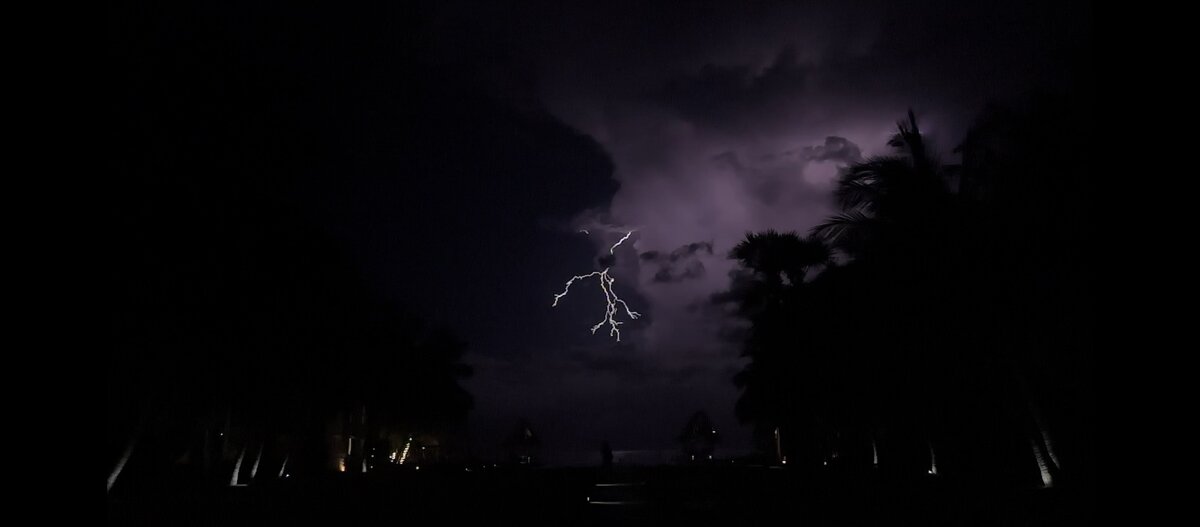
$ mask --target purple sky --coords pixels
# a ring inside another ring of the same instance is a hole
[[[729,286],[728,250],[748,232],[768,229],[805,231],[831,212],[831,184],[841,164],[879,153],[910,107],[945,159],[984,105],[1044,89],[1070,88],[1081,60],[1091,59],[1089,2],[837,1],[564,2],[560,0],[431,0],[362,6],[274,3],[171,5],[131,10],[112,29],[132,71],[125,96],[140,110],[128,124],[163,140],[149,152],[179,169],[182,184],[205,189],[193,199],[247,199],[230,190],[244,188],[294,209],[307,227],[329,235],[339,254],[381,299],[454,331],[468,343],[475,374],[466,384],[477,402],[469,418],[473,444],[481,454],[493,453],[520,417],[530,420],[552,458],[566,451],[595,452],[606,438],[615,450],[669,448],[693,411],[706,410],[722,433],[726,451],[748,447],[748,432],[733,419],[738,346],[725,337],[734,321],[708,299]],[[595,270],[613,242],[633,228],[636,233],[616,251],[615,291],[646,317],[622,326],[622,343],[588,329],[603,315],[604,297],[595,281],[580,284],[554,309],[550,302],[569,277]]]
[[[449,29],[478,23],[488,38],[470,47],[450,35],[443,40],[450,56],[468,56],[503,42],[499,62],[479,74],[502,98],[543,109],[597,141],[612,159],[619,190],[599,208],[583,210],[559,228],[588,227],[593,235],[577,242],[592,245],[599,257],[628,228],[637,230],[631,243],[618,248],[617,288],[646,318],[624,325],[622,346],[601,335],[558,351],[530,354],[518,361],[476,356],[482,368],[470,386],[479,396],[478,419],[488,420],[524,407],[552,432],[588,448],[605,436],[636,447],[667,447],[690,411],[706,409],[724,434],[727,449],[745,448],[750,438],[732,415],[737,392],[729,378],[739,368],[738,346],[717,337],[729,320],[707,302],[711,294],[726,290],[733,265],[725,255],[748,231],[772,228],[804,232],[830,213],[830,188],[838,167],[860,155],[882,154],[896,123],[911,106],[939,149],[948,152],[986,102],[1059,81],[1059,60],[1079,29],[1071,20],[1088,16],[1077,6],[1014,6],[1010,1],[961,6],[956,1],[887,8],[887,2],[703,2],[701,7],[647,7],[637,4],[589,8],[533,6],[522,12],[448,10],[444,19]],[[539,314],[583,333],[599,318],[603,300],[592,283],[563,300],[587,309]],[[698,242],[711,245],[696,251],[680,251],[673,263],[661,256]],[[593,270],[581,259],[577,273]]]
[[[486,430],[521,413],[562,443],[589,449],[610,437],[616,447],[668,447],[690,412],[708,410],[732,450],[748,447],[748,431],[736,425],[732,409],[738,393],[729,378],[740,366],[737,347],[717,335],[730,321],[707,301],[712,294],[727,289],[733,264],[725,255],[747,232],[770,229],[806,231],[831,212],[830,191],[838,166],[858,158],[882,153],[898,119],[913,107],[924,129],[947,156],[983,104],[1061,81],[1064,57],[1083,29],[1075,21],[1089,16],[1082,7],[949,2],[918,5],[878,2],[705,3],[690,7],[645,7],[638,3],[590,8],[529,5],[516,11],[498,8],[446,9],[433,42],[443,56],[471,65],[495,95],[517,106],[540,108],[598,142],[612,159],[617,191],[571,219],[554,218],[546,223],[566,233],[587,226],[593,236],[578,235],[574,243],[590,245],[599,257],[628,227],[637,233],[617,251],[616,288],[646,318],[623,325],[622,344],[613,343],[602,329],[594,338],[587,331],[604,309],[601,294],[593,281],[563,300],[569,308],[535,313],[590,337],[514,357],[477,353],[471,359],[481,367],[469,386],[477,395],[476,421]],[[546,283],[555,284],[594,268],[581,259],[548,266]],[[546,290],[546,308],[557,286]]]

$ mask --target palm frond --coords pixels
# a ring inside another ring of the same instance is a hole
[[[839,206],[843,209],[856,209],[862,207],[873,207],[873,202],[879,197],[881,193],[878,185],[859,179],[840,184],[835,192],[835,196]]]
[[[837,245],[853,231],[863,229],[875,222],[875,218],[860,209],[856,209],[835,214],[822,223],[812,229],[813,236],[829,244]]]

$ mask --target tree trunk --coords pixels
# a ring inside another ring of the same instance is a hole
[[[141,435],[141,425],[131,434],[126,447],[111,472],[107,480],[107,488],[106,492],[110,492],[119,476],[130,458],[133,451]]]
[[[234,486],[238,485],[239,481],[239,476],[242,464],[247,447],[243,446],[235,463],[232,473],[230,481],[230,486]]]
[[[1055,451],[1053,441],[1045,425],[1040,408],[1033,392],[1020,371],[1014,365],[1013,374],[1017,385],[1034,425],[1034,429],[1031,434],[1030,441],[1044,486],[1049,487],[1053,486],[1053,481],[1062,469]]]
[[[263,452],[265,448],[265,442],[260,443],[260,448],[257,454],[251,469],[250,475],[250,479],[253,481],[256,477],[259,466],[262,458]]]

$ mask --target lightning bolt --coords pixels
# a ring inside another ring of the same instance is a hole
[[[610,249],[610,254],[614,254],[615,249],[627,240],[635,231],[632,230],[627,232],[627,234],[615,243]]]
[[[561,293],[555,294],[552,307],[556,307],[560,299],[567,295],[572,284],[579,280],[585,280],[594,276],[599,277],[600,285],[606,300],[605,317],[590,329],[593,334],[607,324],[610,329],[610,335],[620,342],[620,333],[619,326],[625,322],[617,321],[616,317],[622,308],[630,320],[635,320],[642,316],[638,312],[631,310],[625,301],[618,296],[613,288],[615,280],[609,273],[611,267],[607,267],[601,271],[594,271],[588,274],[575,276],[566,282],[564,289]],[[610,254],[615,254],[615,249],[627,240],[634,231],[629,231],[626,235],[616,242],[610,249]]]
[[[615,248],[622,244],[625,241],[632,235],[633,231],[629,231],[626,235],[616,242],[610,249],[610,254],[614,254]]]

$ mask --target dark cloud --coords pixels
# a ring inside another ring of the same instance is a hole
[[[803,149],[803,154],[806,159],[813,161],[832,161],[847,164],[858,162],[862,160],[862,152],[858,145],[845,138],[836,136],[825,137],[824,145],[808,146]]]
[[[678,265],[664,265],[654,274],[653,281],[657,283],[673,283],[691,279],[696,279],[704,276],[705,269],[703,263],[695,259],[684,264]]]
[[[674,250],[668,254],[664,254],[658,251],[648,251],[638,255],[643,261],[659,263],[666,262],[673,263],[682,259],[701,253],[711,255],[713,254],[712,242],[693,242],[682,246]]]
[[[689,118],[716,125],[724,125],[743,120],[745,115],[757,113],[759,109],[768,107],[782,99],[788,99],[805,90],[810,67],[799,64],[795,47],[788,46],[782,49],[771,64],[760,70],[746,64],[730,65],[707,64],[694,73],[681,74],[668,80],[657,98],[665,106],[677,109],[681,114]]]
[[[652,279],[653,283],[673,283],[704,277],[705,267],[699,256],[713,256],[712,242],[692,242],[665,254],[659,251],[648,251],[638,256],[644,264],[653,266],[657,269],[653,274]]]

